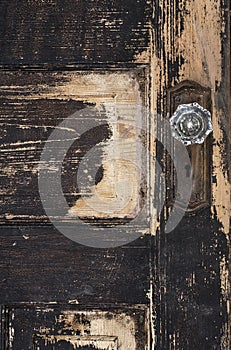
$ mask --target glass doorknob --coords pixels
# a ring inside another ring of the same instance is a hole
[[[213,129],[212,125],[211,114],[207,109],[205,109],[197,103],[192,103],[186,104],[179,105],[175,112],[170,119],[171,130],[172,132],[172,136],[186,145],[198,144],[202,144],[205,140],[207,136],[211,133]]]

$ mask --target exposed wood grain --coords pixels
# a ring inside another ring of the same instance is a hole
[[[131,62],[133,58],[149,48],[151,2],[143,0],[119,1],[96,0],[84,1],[79,0],[73,1],[65,0],[61,2],[56,0],[46,1],[35,0],[9,1],[2,0],[0,6],[0,63],[17,65],[47,63],[60,65],[74,62],[91,64],[96,63],[121,62]]]
[[[145,84],[146,74],[142,68],[138,68],[131,71],[125,71],[102,70],[97,73],[93,71],[63,72],[19,72],[15,73],[8,71],[1,73],[1,113],[0,122],[2,126],[1,149],[2,166],[1,171],[1,219],[8,221],[35,222],[39,220],[46,220],[40,199],[37,182],[40,167],[48,173],[58,172],[59,167],[55,157],[54,149],[65,147],[65,140],[74,140],[71,149],[66,151],[66,156],[63,167],[63,187],[66,198],[73,204],[67,214],[72,217],[119,218],[134,218],[140,210],[142,186],[141,170],[145,175],[145,168],[138,170],[143,165],[141,159],[146,157],[139,140],[141,136],[141,129],[147,129],[145,115],[137,113],[139,106],[147,103],[146,91],[141,87]],[[49,146],[50,152],[54,153],[53,161],[46,164],[40,160],[45,141]],[[76,180],[76,175],[81,162],[85,162],[84,176],[89,179],[82,185]],[[95,186],[94,173],[89,167],[98,169],[101,163],[103,174]],[[47,140],[55,128],[60,131],[61,139],[55,142],[52,137]],[[72,125],[60,127],[60,123],[72,115],[73,119]],[[95,149],[95,157],[91,162],[86,159],[88,152]],[[97,120],[104,121],[105,126],[94,130],[95,122],[97,127]],[[95,113],[85,112],[84,108],[95,106]],[[84,136],[80,132],[80,127],[84,123]],[[55,202],[61,200],[52,193]],[[120,195],[115,190],[120,185]]]
[[[145,307],[141,306],[134,308],[110,308],[106,310],[95,309],[95,310],[76,308],[61,310],[58,305],[43,306],[38,304],[31,306],[5,309],[4,313],[6,317],[5,321],[10,323],[12,329],[16,335],[13,340],[12,345],[14,350],[29,349],[33,349],[37,350],[44,349],[85,349],[93,349],[122,350],[133,349],[137,350],[142,349],[146,350],[149,334],[149,329],[147,325],[148,319],[148,311]]]
[[[73,98],[81,84],[71,84],[71,79],[66,79],[65,84],[56,76],[55,80],[47,75],[44,85],[43,72],[37,75],[31,72],[31,85],[28,87],[27,73],[16,69],[27,65],[27,70],[41,68],[52,70],[60,70],[63,66],[67,71],[100,67],[105,68],[105,64],[112,63],[111,68],[118,71],[118,62],[128,63],[127,68],[134,69],[133,58],[138,64],[146,63],[149,58],[149,24],[150,4],[145,1],[120,2],[64,1],[18,1],[10,2],[2,1],[0,5],[0,47],[0,65],[14,70],[13,74],[5,74],[3,79],[1,93],[5,92],[8,97],[18,93],[19,89],[3,89],[3,86],[13,86],[22,84],[28,98],[24,94],[24,107],[17,99],[7,100],[3,108],[7,109],[12,118],[6,129],[11,131],[7,141],[12,145],[12,152],[5,152],[4,165],[8,171],[3,192],[11,192],[4,200],[3,212],[8,213],[7,221],[15,222],[15,216],[6,207],[25,214],[25,208],[28,214],[22,220],[27,220],[29,215],[34,222],[42,214],[38,206],[36,173],[35,169],[43,143],[36,143],[38,136],[44,143],[54,126],[59,123],[59,112],[64,118],[73,112],[89,105],[85,101],[90,99],[84,95],[78,102]],[[50,227],[28,227],[2,227],[1,231],[1,303],[44,301],[52,303],[63,302],[62,310],[69,301],[69,305],[77,303],[82,304],[84,310],[88,306],[103,308],[107,305],[133,305],[141,303],[148,303],[147,294],[149,287],[149,239],[140,239],[131,248],[126,247],[113,250],[88,249],[66,239]],[[107,129],[100,129],[97,134],[88,135],[88,147],[109,137]],[[23,142],[32,141],[33,145],[27,144],[28,149],[23,149],[24,145],[12,144],[19,142],[19,136]],[[13,343],[13,333],[6,333],[7,344]],[[41,100],[29,99],[43,90],[43,95]],[[23,333],[18,331],[17,346],[22,349],[20,337]],[[87,140],[82,140],[82,154],[88,149],[83,143]],[[30,193],[25,191],[28,185],[32,185]],[[63,179],[64,188],[68,183],[67,179]],[[1,341],[3,347],[7,346],[2,337]],[[19,205],[20,201],[27,198],[23,205]],[[15,187],[19,189],[11,196]],[[18,317],[18,321],[21,325],[22,318]],[[123,80],[123,90],[127,82]],[[20,120],[21,128],[16,127]],[[32,319],[28,326],[33,325]],[[58,90],[54,93],[55,85]],[[53,95],[49,95],[53,88]],[[44,217],[43,224],[47,224]],[[3,130],[2,137],[6,136]],[[74,202],[70,195],[69,200]],[[65,188],[70,191],[70,186]],[[56,107],[58,103],[58,115]]]

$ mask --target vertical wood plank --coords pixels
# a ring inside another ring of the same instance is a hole
[[[153,25],[153,55],[152,60],[153,82],[153,102],[154,110],[163,118],[167,117],[166,93],[169,89],[186,80],[192,80],[212,90],[212,115],[214,131],[213,135],[212,168],[212,203],[210,208],[202,210],[193,216],[185,215],[180,225],[169,234],[165,234],[161,226],[157,231],[154,257],[156,264],[154,293],[156,304],[156,349],[165,349],[183,350],[192,349],[229,349],[229,309],[228,305],[229,293],[228,267],[229,249],[230,189],[229,179],[230,157],[230,95],[229,46],[229,2],[221,0],[204,1],[174,0],[159,0],[154,2]],[[167,219],[165,210],[163,220]]]

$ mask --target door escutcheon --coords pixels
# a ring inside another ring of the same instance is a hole
[[[172,133],[175,139],[184,143],[187,148],[191,162],[191,168],[192,174],[189,173],[189,169],[182,169],[182,176],[188,176],[192,175],[193,185],[191,197],[187,212],[194,212],[210,205],[211,189],[211,137],[207,137],[212,133],[211,102],[211,92],[209,88],[203,88],[200,84],[190,81],[186,81],[168,90],[168,99],[167,103]],[[167,180],[168,184],[169,192],[168,198],[170,207],[174,201],[181,208],[180,198],[176,198],[175,193],[176,175],[170,162],[167,166],[171,178]],[[174,153],[177,149],[173,143]]]

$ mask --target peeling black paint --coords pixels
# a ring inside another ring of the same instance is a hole
[[[159,249],[154,258],[156,262],[155,281],[154,285],[157,305],[156,325],[157,339],[157,349],[170,349],[173,345],[173,341],[178,344],[177,349],[191,350],[192,349],[220,349],[221,339],[223,335],[223,325],[228,319],[226,304],[227,301],[221,293],[220,264],[221,259],[225,258],[227,264],[229,254],[227,243],[227,239],[222,232],[222,225],[215,219],[213,219],[209,209],[201,211],[196,215],[184,218],[177,228],[169,234],[165,234],[162,230],[157,236],[157,245]]]
[[[59,63],[65,63],[76,62],[80,63],[115,62],[127,62],[132,60],[134,56],[149,48],[149,20],[151,13],[151,5],[144,0],[116,1],[82,1],[78,0],[72,1],[48,1],[44,2],[36,1],[4,1],[0,5],[0,64],[14,64]]]
[[[27,329],[34,326],[36,322],[33,317],[27,319],[25,315],[30,309],[32,302],[61,302],[60,310],[66,309],[69,299],[77,300],[84,309],[96,307],[109,309],[117,305],[130,306],[149,303],[147,296],[150,279],[150,244],[152,244],[152,256],[151,265],[154,275],[154,295],[156,350],[173,349],[175,340],[177,350],[220,350],[223,328],[227,321],[226,298],[221,292],[220,262],[223,257],[227,265],[229,256],[227,240],[222,231],[222,225],[216,217],[216,208],[214,205],[213,214],[208,210],[203,210],[194,215],[185,216],[180,224],[172,233],[165,235],[163,228],[158,232],[156,237],[147,236],[124,247],[108,250],[93,249],[81,246],[63,237],[45,222],[38,226],[0,226],[0,283],[0,302],[6,305],[1,312],[1,349],[7,349],[9,341],[9,315],[6,311],[13,308],[25,308],[20,317],[15,319],[18,324],[16,331],[17,337],[24,337],[17,344],[17,349],[24,349],[21,341],[32,342],[31,333]],[[164,62],[161,73],[165,80],[167,86],[158,86],[157,110],[162,115],[166,115],[167,107],[163,102],[168,87],[178,80],[180,69],[185,62],[182,56],[175,60],[169,59],[164,47],[165,40],[163,28],[167,18],[166,9],[162,8],[158,0],[152,3],[144,0],[65,1],[53,0],[45,2],[37,1],[1,0],[0,5],[0,65],[16,71],[21,81],[25,71],[18,71],[20,67],[27,65],[27,69],[74,70],[79,68],[78,64],[84,65],[85,69],[103,67],[109,63],[115,68],[124,63],[134,63],[135,56],[147,50],[150,44],[149,24],[151,19],[152,6],[154,5],[154,16],[152,20],[154,35],[154,46],[158,58],[163,57]],[[228,171],[230,166],[228,129],[230,88],[227,70],[230,65],[230,49],[227,40],[229,29],[228,24],[223,39],[223,77],[221,86],[216,90],[216,99],[224,116],[221,128],[224,132],[223,171]],[[185,2],[178,0],[168,2],[169,7],[171,39],[171,49],[175,50],[175,38],[181,36],[187,17]],[[224,0],[223,5],[225,22],[229,24],[229,0]],[[31,73],[31,79],[35,85],[42,82]],[[70,110],[76,110],[76,102],[69,101]],[[58,82],[48,78],[47,82],[51,87]],[[9,74],[4,82],[10,84],[13,77]],[[9,198],[6,194],[4,212],[9,204]],[[70,348],[69,344],[59,344],[61,349]],[[180,26],[173,27],[174,19],[180,21]],[[26,178],[24,174],[18,174],[19,182]],[[32,180],[31,188],[36,187],[36,176]],[[55,325],[47,317],[47,323],[51,328]],[[11,130],[10,140],[14,140],[16,134]],[[139,344],[137,350],[144,350]],[[78,108],[82,108],[84,104],[78,104]],[[49,133],[43,136],[45,141]],[[28,110],[33,107],[28,103]],[[4,95],[1,101],[4,106]],[[15,206],[20,209],[19,202]],[[48,304],[44,308],[52,307]]]

